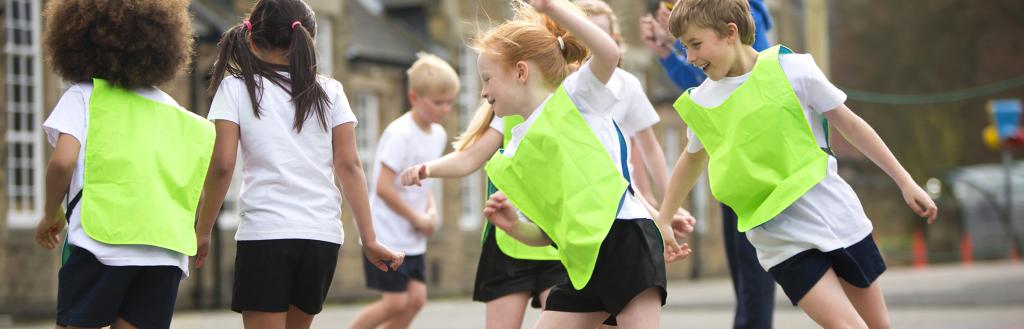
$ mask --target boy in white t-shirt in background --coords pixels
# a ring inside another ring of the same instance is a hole
[[[418,60],[407,71],[409,83],[408,98],[411,105],[411,110],[390,123],[380,137],[372,172],[375,182],[371,194],[371,204],[375,229],[381,242],[407,254],[405,262],[397,271],[383,272],[376,270],[371,263],[365,262],[366,287],[381,291],[381,300],[365,308],[351,324],[349,328],[375,328],[382,325],[388,328],[407,328],[427,300],[425,257],[427,239],[438,226],[437,213],[431,191],[432,181],[424,181],[421,186],[404,186],[399,182],[397,173],[405,168],[439,158],[443,153],[448,137],[440,123],[449,112],[460,87],[459,79],[454,69],[438,56],[421,53]]]

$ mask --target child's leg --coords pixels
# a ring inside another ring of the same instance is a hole
[[[651,287],[645,290],[628,303],[616,317],[619,328],[627,329],[636,328],[660,328],[661,302],[660,289]]]
[[[851,302],[861,317],[871,329],[885,329],[889,328],[889,318],[885,301],[880,287],[877,281],[873,282],[868,288],[860,288],[855,286],[844,280],[840,280],[843,289]]]
[[[286,329],[308,329],[311,325],[314,315],[306,313],[297,307],[293,305],[289,305],[289,309],[287,313],[286,320]]]
[[[517,329],[521,328],[526,306],[529,302],[530,292],[520,292],[506,295],[490,301],[486,303],[485,329]],[[542,305],[544,303],[542,298]]]
[[[286,328],[287,312],[269,312],[247,311],[242,311],[243,325],[245,329],[275,329]]]
[[[349,329],[369,329],[376,328],[387,320],[397,316],[404,310],[408,301],[408,297],[406,292],[383,292],[380,300],[366,307],[360,312],[349,326]]]
[[[832,269],[828,270],[798,303],[799,307],[819,325],[825,328],[869,328],[852,304],[845,293],[840,280]]]
[[[590,312],[584,313],[568,312],[552,311],[544,310],[533,329],[573,329],[577,328],[584,329],[589,329],[596,328],[610,315],[605,312]]]
[[[406,296],[406,304],[397,317],[392,318],[384,323],[384,329],[401,329],[408,328],[414,318],[426,303],[427,299],[427,287],[424,282],[416,280],[410,280],[407,287]]]
[[[125,318],[118,317],[115,321],[113,325],[112,323],[111,329],[136,329],[137,327],[133,325],[124,319]]]

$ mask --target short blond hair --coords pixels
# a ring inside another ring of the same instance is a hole
[[[612,37],[617,43],[621,43],[621,31],[617,17],[609,4],[602,0],[574,0],[573,3],[579,7],[588,17],[599,16],[604,15],[608,17],[610,25],[610,32]]]
[[[460,87],[460,80],[455,70],[445,61],[439,57],[428,53],[421,52],[417,54],[418,58],[406,72],[409,82],[409,89],[421,95],[457,92]]]
[[[741,42],[746,45],[752,45],[754,41],[755,26],[747,0],[679,0],[674,6],[669,19],[669,32],[678,39],[692,26],[712,29],[721,37],[728,33],[728,23],[734,23],[737,27]]]

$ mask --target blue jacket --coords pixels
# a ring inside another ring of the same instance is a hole
[[[666,57],[659,60],[672,82],[680,88],[684,90],[699,85],[705,78],[704,73],[698,68],[687,63],[686,58],[686,53],[678,39],[674,44],[675,51],[671,53]],[[767,32],[772,26],[772,22],[766,6],[763,0],[749,0],[749,4],[755,25],[755,39],[752,46],[755,50],[760,51],[770,47],[766,36]]]

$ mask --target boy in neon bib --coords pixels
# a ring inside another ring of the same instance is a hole
[[[677,208],[707,163],[711,189],[716,198],[734,209],[739,217],[737,229],[746,233],[757,250],[759,260],[781,286],[794,305],[798,305],[822,327],[888,327],[888,316],[879,286],[874,282],[886,267],[871,237],[872,227],[852,189],[836,174],[836,162],[828,147],[826,118],[855,146],[888,173],[899,185],[908,204],[916,213],[932,222],[937,211],[934,203],[899,164],[872,128],[842,104],[846,95],[829,83],[809,55],[792,54],[786,47],[774,46],[759,53],[753,49],[752,20],[746,0],[684,0],[676,5],[670,18],[669,29],[687,49],[688,62],[702,69],[709,78],[699,86],[686,91],[675,104],[676,110],[689,127],[690,144],[677,163],[661,210]],[[658,224],[668,225],[668,217],[661,215]],[[674,241],[666,240],[666,250],[675,248]]]

